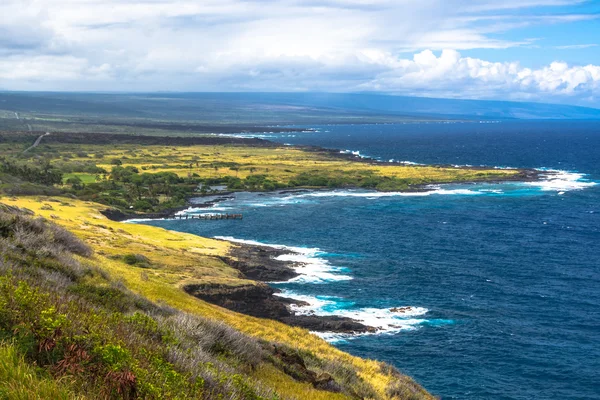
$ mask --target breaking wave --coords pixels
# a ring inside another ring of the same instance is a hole
[[[422,318],[429,310],[423,307],[409,306],[402,306],[386,308],[376,308],[370,307],[356,308],[354,303],[340,297],[330,296],[315,296],[299,294],[291,290],[283,289],[278,296],[297,300],[309,305],[292,305],[291,307],[296,314],[303,315],[332,316],[337,316],[350,318],[365,325],[377,329],[373,332],[365,333],[359,335],[389,334],[418,329],[420,325],[428,324],[433,321]],[[325,332],[312,332],[330,342],[346,340],[356,336],[352,334]],[[446,323],[453,323],[449,320],[442,320]]]
[[[551,169],[543,168],[539,168],[538,170],[546,173],[541,175],[545,178],[539,181],[531,182],[527,182],[526,185],[538,187],[543,191],[551,191],[564,192],[574,190],[582,190],[597,185],[597,182],[589,181],[586,177],[587,175],[582,173]]]
[[[226,236],[217,236],[214,238],[249,245],[267,247],[276,249],[289,251],[289,253],[283,254],[274,259],[287,262],[299,275],[286,282],[293,283],[300,283],[321,284],[330,282],[350,280],[354,278],[345,274],[346,268],[334,266],[329,263],[329,261],[318,256],[326,254],[317,248],[310,248],[289,246],[283,245],[262,243],[257,241],[240,239]]]

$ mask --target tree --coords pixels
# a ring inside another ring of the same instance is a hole
[[[66,182],[67,184],[71,185],[72,189],[77,190],[82,190],[85,186],[80,178],[76,176],[75,176],[67,179]]]

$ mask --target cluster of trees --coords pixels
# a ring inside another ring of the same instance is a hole
[[[94,161],[75,161],[67,162],[61,161],[57,161],[52,164],[57,168],[61,170],[64,173],[87,173],[100,175],[107,174],[106,170],[97,166]]]
[[[211,185],[222,185],[226,186],[228,190],[242,190],[259,191],[264,190],[266,191],[284,188],[290,186],[280,182],[269,178],[268,175],[260,174],[256,174],[254,175],[250,175],[243,179],[233,176],[226,176],[215,178],[209,178],[201,179],[204,188]]]
[[[136,167],[130,166],[116,166],[111,169],[110,176],[110,181],[92,185],[88,185],[88,189],[96,189],[96,186],[101,186],[100,191],[108,194],[109,196],[101,196],[100,199],[104,199],[112,205],[119,205],[130,204],[135,209],[141,211],[155,211],[161,209],[182,206],[192,194],[197,185],[193,182],[188,182],[174,173],[170,172],[148,173],[140,173]],[[124,199],[120,201],[114,202],[118,198]],[[106,199],[110,197],[114,199]]]
[[[288,183],[287,187],[358,187],[382,190],[386,191],[393,190],[405,190],[408,186],[408,182],[402,179],[375,175],[371,172],[364,172],[353,174],[348,174],[328,175],[316,170],[315,171],[303,172],[297,175]]]
[[[230,190],[268,191],[292,187],[356,187],[373,188],[381,190],[402,190],[407,188],[409,183],[404,179],[378,176],[370,171],[329,171],[313,170],[299,173],[287,182],[277,181],[268,174],[255,174],[255,168],[250,169],[251,174],[244,178],[230,175],[226,175],[215,178],[201,178],[196,174],[189,173],[184,179],[175,173],[166,171],[150,173],[132,166],[123,166],[121,160],[115,159],[110,162],[113,166],[110,172],[96,166],[94,162],[80,161],[67,163],[60,160],[51,165],[48,160],[30,160],[26,163],[15,159],[0,158],[0,171],[17,177],[24,181],[48,187],[63,184],[63,173],[79,172],[96,174],[109,179],[100,179],[96,182],[85,184],[77,177],[70,177],[66,182],[71,192],[82,199],[95,201],[116,207],[148,212],[184,206],[188,199],[197,193],[206,194],[210,191],[210,185],[224,185]],[[238,163],[222,162],[215,162],[204,165],[218,169],[224,167],[237,172],[240,168]]]
[[[50,186],[62,183],[62,171],[53,167],[46,159],[37,164],[31,160],[27,163],[20,162],[16,160],[4,158],[0,158],[0,172],[2,172],[19,178],[25,181]]]

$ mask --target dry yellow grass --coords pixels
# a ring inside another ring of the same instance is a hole
[[[480,169],[428,166],[409,166],[393,164],[372,164],[343,159],[323,152],[313,152],[291,147],[265,148],[241,146],[180,146],[176,147],[164,146],[118,145],[97,145],[77,146],[77,154],[87,153],[90,157],[79,157],[73,153],[73,145],[52,145],[55,156],[68,154],[72,157],[69,162],[86,162],[93,161],[100,167],[110,171],[113,166],[110,162],[115,159],[121,160],[124,166],[134,166],[142,172],[172,172],[183,178],[194,173],[203,178],[216,178],[226,176],[233,176],[243,179],[251,175],[264,174],[281,183],[287,183],[299,174],[318,171],[332,177],[355,176],[370,173],[380,176],[431,182],[473,181],[493,177],[501,178],[517,174],[518,170]],[[223,163],[235,163],[239,168],[233,169]],[[102,154],[103,158],[99,159],[93,157],[98,154]],[[88,180],[87,174],[82,174]]]
[[[107,219],[100,212],[104,206],[98,204],[63,198],[31,197],[11,198],[3,197],[0,202],[10,205],[26,208],[65,227],[90,244],[95,251],[94,262],[132,290],[154,301],[163,302],[173,307],[195,314],[220,320],[241,331],[267,340],[281,342],[297,348],[307,350],[324,359],[342,359],[352,364],[360,376],[372,385],[382,398],[386,398],[385,389],[393,378],[382,369],[380,362],[357,358],[341,351],[304,329],[291,327],[275,321],[260,319],[236,313],[207,303],[185,293],[180,286],[192,282],[215,282],[233,285],[253,282],[240,279],[238,272],[219,260],[216,256],[225,255],[230,247],[229,243],[171,231],[156,227],[115,222]],[[256,377],[266,381],[282,393],[304,399],[339,399],[344,397],[336,394],[315,390],[311,387],[294,381],[277,370],[256,370]],[[130,253],[142,254],[150,260],[152,268],[148,269],[128,265],[115,256]]]

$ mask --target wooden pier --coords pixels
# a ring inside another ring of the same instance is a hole
[[[243,219],[243,214],[184,214],[182,215],[174,215],[174,219],[186,220],[191,219],[212,220],[239,219]]]

